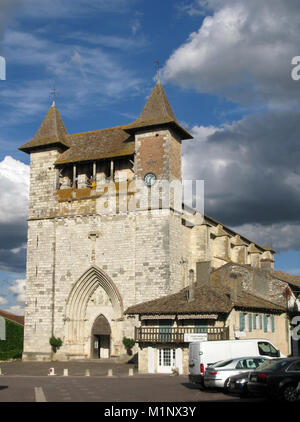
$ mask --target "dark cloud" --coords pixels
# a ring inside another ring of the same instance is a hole
[[[5,249],[0,249],[0,270],[4,271],[8,271],[16,273],[24,273],[26,269],[26,248],[22,247],[15,252],[11,252],[13,251]]]
[[[214,133],[210,127],[206,138],[204,128],[195,127],[192,129],[195,139],[184,144],[184,178],[204,179],[205,183],[205,213],[230,226],[259,225],[267,227],[272,224],[288,225],[298,223],[300,219],[300,114],[293,112],[269,113],[262,115],[249,116],[239,121],[221,128],[215,128]],[[300,246],[300,239],[295,242],[291,240],[291,244]]]

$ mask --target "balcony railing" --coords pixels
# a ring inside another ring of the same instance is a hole
[[[136,342],[155,343],[184,343],[184,334],[207,334],[207,341],[216,340],[225,340],[229,339],[229,327],[186,327],[135,327],[135,338]]]

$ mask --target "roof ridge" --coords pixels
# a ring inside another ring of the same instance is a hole
[[[71,134],[67,134],[67,137],[71,137],[81,135],[87,134],[96,133],[104,131],[115,130],[119,129],[123,130],[124,127],[125,129],[127,125],[119,125],[121,126],[116,126],[109,128],[97,129],[89,131],[84,132],[80,132]]]

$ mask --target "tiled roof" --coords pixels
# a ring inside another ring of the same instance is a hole
[[[8,312],[1,310],[0,311],[0,316],[1,316],[7,319],[17,323],[21,325],[24,325],[24,316],[20,316],[12,314]]]
[[[34,138],[18,148],[21,150],[28,153],[33,149],[50,145],[59,144],[67,148],[69,144],[67,137],[67,132],[58,110],[57,109],[54,103],[53,103],[43,121]]]
[[[228,313],[234,308],[265,310],[282,313],[286,309],[279,305],[246,292],[242,290],[234,301],[230,295],[230,289],[224,286],[216,286],[195,284],[194,300],[188,302],[186,298],[188,288],[183,289],[178,293],[135,305],[128,308],[125,313],[130,314],[162,314],[199,314],[203,313],[207,314],[211,313],[216,314]]]
[[[300,276],[298,276],[286,273],[282,271],[276,270],[272,270],[271,272],[272,276],[280,280],[287,282],[287,283],[297,287],[300,287]]]
[[[137,129],[155,126],[167,125],[174,128],[180,135],[182,139],[189,139],[193,137],[179,125],[167,98],[164,90],[159,81],[154,88],[139,118],[132,124],[111,128],[70,135],[68,135],[65,127],[55,104],[52,105],[47,114],[34,138],[20,147],[18,149],[28,153],[33,149],[46,146],[59,144],[67,149],[61,154],[56,163],[57,164],[75,163],[76,162],[128,156],[133,154],[135,149],[134,142],[132,135]]]
[[[179,124],[171,107],[164,90],[160,82],[158,81],[153,90],[141,114],[137,120],[131,124],[127,125],[126,128],[127,131],[132,132],[137,129],[142,128],[160,125],[169,124],[175,128],[180,134],[183,139],[192,139],[193,137],[183,128]]]
[[[126,312],[128,314],[168,314],[172,313],[181,314],[189,313],[193,314],[198,313],[228,313],[232,308],[232,302],[224,293],[223,289],[213,288],[207,286],[201,287],[196,285],[194,300],[187,302],[187,292],[188,288],[186,288],[177,293],[139,304],[129,307]]]
[[[77,134],[71,135],[68,136],[68,141],[70,145],[69,149],[62,153],[56,162],[56,164],[60,164],[83,161],[87,161],[106,158],[128,156],[133,154],[135,149],[133,138],[120,127],[100,130]]]

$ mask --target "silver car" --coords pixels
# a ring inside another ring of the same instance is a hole
[[[266,360],[271,358],[259,356],[251,357],[243,357],[227,360],[217,362],[211,366],[207,367],[204,376],[204,386],[207,388],[226,388],[230,377],[241,373],[253,371]]]

